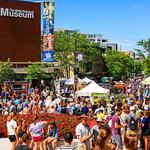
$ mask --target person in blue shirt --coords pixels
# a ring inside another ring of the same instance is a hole
[[[144,113],[144,115],[142,119],[141,120],[142,128],[141,126],[142,131],[141,135],[142,139],[141,138],[142,142],[144,139],[144,144],[141,146],[143,146],[145,150],[149,150],[150,146],[150,141],[149,143],[150,139],[150,112],[147,110],[145,110]]]
[[[15,105],[18,106],[20,100],[18,99],[20,98],[16,98],[14,101]]]
[[[84,105],[82,109],[81,110],[82,114],[87,115],[88,111],[89,113],[89,108],[88,108],[86,103],[84,103]]]
[[[44,150],[48,150],[47,149],[48,144],[50,144],[50,149],[55,150],[55,149],[58,145],[59,137],[58,132],[58,128],[55,122],[55,121],[51,123],[48,127],[48,133],[47,131],[48,137],[44,140],[43,147],[44,145]]]

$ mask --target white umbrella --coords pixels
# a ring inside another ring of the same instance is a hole
[[[74,83],[74,81],[71,77],[70,79],[66,79],[65,82],[66,85],[73,85]]]
[[[150,76],[148,77],[143,81],[141,82],[145,85],[150,85]]]
[[[74,78],[69,78],[71,79],[66,79],[65,82],[66,85],[73,85],[74,83]],[[82,83],[82,81],[79,77],[78,80],[78,82]]]
[[[93,80],[90,79],[86,77],[83,79],[82,78],[82,82],[85,83],[89,83],[93,81]]]

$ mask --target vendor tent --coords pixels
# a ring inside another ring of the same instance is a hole
[[[74,83],[74,79],[72,78],[68,79],[66,79],[65,82],[66,85],[73,85]]]
[[[150,76],[148,77],[143,81],[141,82],[145,85],[150,85]]]
[[[92,82],[93,80],[90,79],[86,77],[82,79],[82,83],[86,83],[87,84]]]
[[[101,87],[96,83],[93,81],[91,83],[84,88],[79,91],[78,91],[75,93],[79,96],[92,96],[93,93],[106,94],[108,95],[109,94],[109,90]]]
[[[66,85],[73,85],[74,83],[74,78],[69,78],[71,79],[66,79],[65,82]],[[82,81],[79,77],[78,79],[78,82],[81,83],[82,83]]]

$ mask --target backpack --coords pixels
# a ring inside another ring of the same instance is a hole
[[[136,130],[138,126],[138,124],[136,120],[135,120],[133,116],[130,115],[131,119],[129,120],[129,124],[128,125],[130,130]]]

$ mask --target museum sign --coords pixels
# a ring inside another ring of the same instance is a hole
[[[34,11],[21,10],[17,9],[7,8],[0,8],[0,16],[8,17],[23,18],[34,19]]]

